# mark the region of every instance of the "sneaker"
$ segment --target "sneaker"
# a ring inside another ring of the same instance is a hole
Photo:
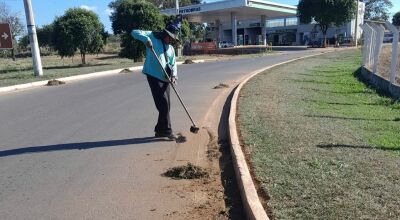
[[[155,137],[159,138],[158,137],[166,138],[170,141],[174,141],[177,140],[177,136],[175,134],[171,133],[171,134],[155,133]]]

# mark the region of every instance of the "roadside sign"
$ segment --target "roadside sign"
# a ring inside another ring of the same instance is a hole
[[[13,49],[13,45],[11,31],[10,25],[7,23],[0,23],[0,49]]]

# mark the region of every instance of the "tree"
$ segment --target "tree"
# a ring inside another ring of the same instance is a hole
[[[390,15],[389,9],[393,7],[391,0],[364,0],[365,6],[365,19],[370,20],[375,20],[386,21],[389,19]]]
[[[19,47],[23,50],[25,51],[27,50],[30,43],[29,37],[28,35],[24,35],[26,36],[21,37],[18,42]]]
[[[133,29],[152,30],[162,30],[164,27],[164,22],[162,17],[158,9],[151,3],[141,0],[117,0],[110,3],[109,7],[113,9],[114,12],[112,13],[110,18],[112,22],[112,27],[115,34],[121,34],[121,45],[122,49],[120,53],[120,56],[132,59],[135,61],[139,61],[143,59],[145,51],[145,48],[142,42],[135,40],[130,34]]]
[[[48,47],[50,48],[54,46],[54,41],[53,37],[54,29],[54,25],[52,24],[48,24],[50,25],[44,25],[43,27],[39,28],[37,28],[37,34],[38,42],[40,47]]]
[[[190,23],[189,22],[191,32],[192,32],[190,41],[192,42],[194,41],[203,40],[204,38],[205,30],[205,26],[204,24]]]
[[[324,46],[326,46],[326,35],[328,28],[333,25],[340,26],[350,21],[354,17],[356,10],[356,2],[353,0],[317,0],[319,1],[311,0],[300,0],[297,13],[302,23],[310,23],[314,20],[319,27],[324,37]]]
[[[183,19],[181,23],[181,34],[180,39],[181,37],[181,42],[184,43],[190,41],[192,38],[192,32],[190,28],[190,23],[185,19]]]
[[[392,23],[397,26],[400,26],[400,11],[398,12],[393,16]]]
[[[22,35],[25,31],[23,23],[20,18],[21,14],[22,13],[15,13],[11,12],[10,8],[3,2],[0,2],[0,21],[3,22],[9,23],[11,27],[12,39],[15,43],[17,37]],[[12,51],[12,57],[15,62],[15,48],[13,48]]]
[[[73,8],[66,11],[64,15],[56,18],[53,25],[54,25],[53,39],[55,48],[61,57],[73,57],[78,49],[81,56],[82,64],[86,64],[86,54],[91,53],[96,53],[100,52],[104,45],[103,35],[104,31],[104,26],[100,22],[98,16],[93,12],[79,8]]]

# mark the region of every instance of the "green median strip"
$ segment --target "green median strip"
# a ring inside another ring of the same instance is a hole
[[[276,219],[396,219],[400,218],[400,153],[400,104],[388,98],[380,96],[357,80],[356,76],[361,62],[360,50],[349,50],[324,55],[295,62],[269,70],[255,77],[246,84],[242,90],[238,109],[240,129],[246,151],[250,154],[250,158],[256,177],[269,197],[268,205]]]

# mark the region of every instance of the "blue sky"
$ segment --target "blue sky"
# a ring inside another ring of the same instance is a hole
[[[35,17],[36,25],[40,26],[51,23],[55,17],[64,14],[65,10],[69,8],[76,7],[84,7],[88,9],[93,11],[98,14],[107,31],[112,32],[109,16],[110,11],[109,10],[108,5],[112,0],[31,0],[32,2]],[[21,12],[22,17],[25,22],[23,0],[0,0],[4,2],[11,7],[12,11],[17,12]],[[298,3],[298,0],[271,0],[271,1],[279,3],[295,5]],[[400,11],[400,0],[392,0],[394,6],[391,11],[394,12]],[[217,0],[208,0],[208,2],[212,2]]]

